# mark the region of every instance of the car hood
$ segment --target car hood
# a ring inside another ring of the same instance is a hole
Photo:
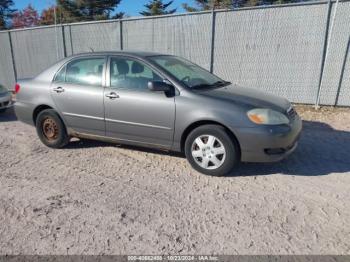
[[[290,107],[291,103],[287,99],[270,94],[260,91],[256,89],[247,88],[236,85],[231,85],[219,88],[214,89],[198,90],[197,92],[205,96],[213,98],[227,101],[232,102],[239,105],[243,105],[254,108],[268,108],[280,111],[284,111]]]

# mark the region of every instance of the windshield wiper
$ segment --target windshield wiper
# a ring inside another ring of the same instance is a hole
[[[192,86],[191,88],[195,89],[198,88],[208,88],[217,87],[221,87],[231,84],[231,82],[225,81],[218,81],[212,84],[200,84]]]
[[[228,81],[218,81],[213,84],[213,85],[222,87],[220,86],[226,86],[232,83]]]

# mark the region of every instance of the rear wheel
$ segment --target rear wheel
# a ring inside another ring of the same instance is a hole
[[[55,111],[51,109],[48,109],[41,111],[37,117],[36,124],[37,133],[41,141],[47,146],[53,148],[61,148],[69,143],[69,137],[66,130],[65,126],[63,122]]]
[[[185,143],[185,154],[192,167],[203,174],[215,176],[222,176],[231,172],[239,160],[239,151],[237,143],[229,136],[224,127],[217,125],[204,125],[193,130],[188,136]]]

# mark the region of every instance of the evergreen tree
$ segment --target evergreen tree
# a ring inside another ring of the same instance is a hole
[[[0,0],[0,29],[7,29],[8,27],[7,21],[11,18],[13,14],[16,10],[11,8],[14,5],[13,0]]]
[[[195,7],[189,6],[189,5],[185,3],[182,5],[185,10],[189,12],[202,11],[211,10],[212,8],[217,9],[229,9],[242,7],[257,6],[265,5],[280,4],[290,3],[304,1],[309,1],[307,0],[195,0],[196,5]]]
[[[175,13],[177,9],[175,8],[176,9],[167,10],[167,9],[173,2],[174,1],[170,1],[167,3],[163,3],[163,1],[161,0],[150,0],[150,2],[149,3],[144,5],[146,7],[146,11],[144,11],[140,12],[141,15],[146,16],[164,15],[171,14]]]
[[[126,17],[125,13],[123,12],[119,12],[117,13],[113,16],[110,18],[115,19],[121,19]]]
[[[210,10],[214,8],[215,9],[231,9],[233,6],[233,2],[236,0],[195,0],[196,6],[197,7],[192,7],[185,3],[182,5],[185,10],[189,12],[202,11]],[[237,1],[241,1],[243,0],[239,0]]]
[[[119,4],[121,0],[98,0],[100,1],[92,0],[57,0],[57,5],[61,8],[61,12],[59,13],[60,21],[65,22],[90,21],[111,19],[111,13],[116,9]],[[118,16],[122,15],[122,13],[117,13]]]
[[[40,25],[51,25],[55,23],[55,8],[56,10],[56,22],[57,24],[64,23],[69,23],[73,22],[84,21],[76,12],[65,9],[60,5],[56,6],[52,6],[47,8],[42,11],[40,19]],[[114,16],[107,17],[104,19],[121,19],[125,16],[125,12],[118,12],[113,15]]]

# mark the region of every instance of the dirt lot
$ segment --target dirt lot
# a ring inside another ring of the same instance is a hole
[[[299,111],[305,120],[303,134],[298,150],[288,159],[278,164],[242,164],[232,176],[222,178],[208,177],[195,172],[182,157],[159,152],[137,150],[99,142],[75,141],[63,150],[51,150],[40,143],[33,128],[17,121],[11,111],[0,117],[0,254],[209,254],[350,254],[350,109],[324,109],[316,113],[308,107],[298,107]]]

